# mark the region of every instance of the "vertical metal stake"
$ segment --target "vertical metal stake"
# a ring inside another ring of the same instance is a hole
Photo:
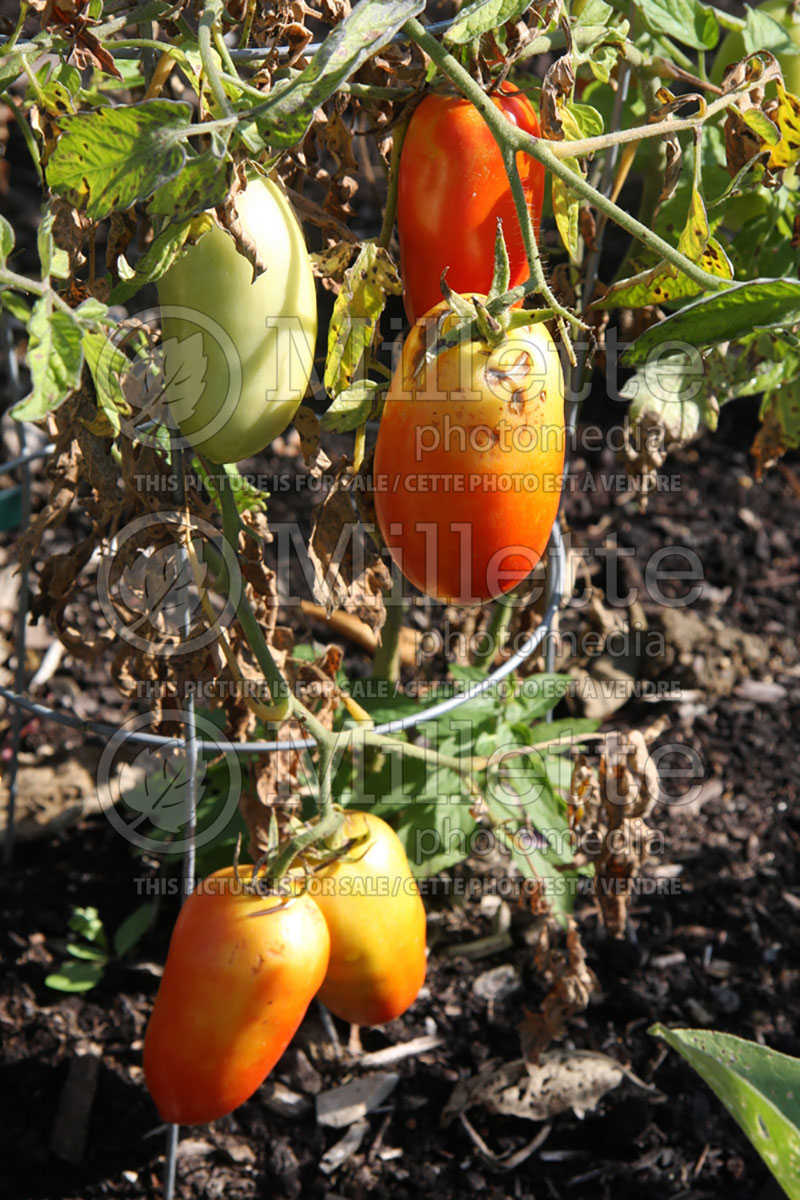
[[[182,861],[183,903],[193,889],[195,872],[195,849],[197,790],[197,738],[194,695],[190,694],[182,703],[185,719],[184,749],[186,756],[186,801],[188,813],[186,828],[187,847]],[[167,1131],[164,1200],[173,1200],[175,1191],[179,1125],[170,1125]],[[188,642],[191,626],[191,613],[188,591],[184,582],[191,577],[190,565],[185,547],[181,544],[178,555],[179,569],[179,585],[185,588],[186,601],[182,615],[182,637]],[[185,497],[184,474],[190,463],[185,460],[188,452],[180,452],[180,462],[178,504],[182,510]]]
[[[12,863],[14,845],[18,771],[18,761],[24,713],[16,704],[11,715],[12,747],[12,757],[9,765],[7,818],[2,857],[5,867]],[[29,593],[29,570],[25,565],[21,570],[15,636],[15,692],[19,694],[25,691],[27,624]],[[9,321],[3,317],[3,330],[8,362],[9,388],[12,405],[21,399],[18,366],[15,352],[13,335]],[[30,523],[31,505],[31,479],[30,462],[24,461],[21,466],[21,528],[26,529]],[[18,422],[20,456],[24,458],[26,450],[26,430],[24,422]]]

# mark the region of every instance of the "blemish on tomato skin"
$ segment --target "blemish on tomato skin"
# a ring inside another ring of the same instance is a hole
[[[513,392],[508,404],[509,409],[516,415],[521,415],[524,411],[525,407],[526,397],[524,389],[518,388]]]

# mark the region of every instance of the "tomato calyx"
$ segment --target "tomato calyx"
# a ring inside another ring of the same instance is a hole
[[[239,861],[241,837],[237,843],[232,866],[237,885],[245,892],[269,899],[274,897],[279,903],[252,915],[265,915],[306,894],[312,876],[338,861],[358,861],[368,849],[371,841],[368,825],[356,836],[344,837],[345,812],[335,805],[330,813],[309,822],[292,819],[289,825],[290,837],[280,840],[276,820],[272,814],[267,836],[268,845],[253,866],[240,869]],[[242,877],[243,870],[248,876],[246,882]]]

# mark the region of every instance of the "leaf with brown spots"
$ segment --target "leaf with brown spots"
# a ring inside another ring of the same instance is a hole
[[[363,245],[355,262],[345,273],[342,286],[335,304],[328,335],[328,345],[324,381],[326,389],[334,395],[351,386],[365,352],[371,343],[388,294],[401,294],[402,287],[396,267],[386,250],[369,241]]]
[[[795,165],[800,159],[800,98],[788,93],[780,83],[777,84],[778,104],[775,118],[781,137],[780,141],[772,150],[768,164],[771,169],[782,169]]]

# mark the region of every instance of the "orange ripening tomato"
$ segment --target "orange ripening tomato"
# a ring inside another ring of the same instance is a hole
[[[510,265],[510,288],[527,280],[529,273],[523,240],[500,150],[481,114],[466,98],[434,91],[423,99],[411,117],[401,152],[398,177],[397,218],[406,314],[411,324],[442,300],[440,277],[447,267],[446,283],[453,291],[488,293],[492,282],[497,221],[501,217]],[[524,131],[538,137],[541,130],[529,98],[506,82],[489,97],[506,117]],[[517,165],[537,236],[543,203],[544,166],[528,155],[517,153]]]
[[[288,898],[250,893],[237,884],[232,867],[210,875],[184,903],[173,931],[166,965],[144,1042],[144,1067],[147,1086],[163,1120],[188,1125],[209,1122],[232,1111],[252,1095],[282,1055],[320,985],[327,967],[331,939],[319,908],[306,894]],[[253,867],[244,867],[238,872],[242,883],[250,880]]]
[[[411,329],[390,386],[380,424],[374,456],[374,501],[379,530],[400,570],[411,583],[430,596],[452,603],[473,604],[495,598],[523,581],[535,567],[544,550],[560,503],[565,446],[563,376],[556,346],[541,322],[517,329],[494,348],[483,342],[463,340],[421,367],[426,346],[425,321]],[[450,311],[444,301],[428,314],[427,321],[439,320]],[[443,329],[454,321],[448,314]]]
[[[425,909],[400,839],[387,823],[371,813],[346,812],[343,832],[346,839],[369,835],[369,840],[356,846],[349,854],[317,871],[309,882],[309,890],[327,922],[332,945],[328,969],[319,994],[320,1000],[338,1017],[359,1025],[378,1025],[398,1017],[412,1004],[424,982],[426,970],[426,924]]]

